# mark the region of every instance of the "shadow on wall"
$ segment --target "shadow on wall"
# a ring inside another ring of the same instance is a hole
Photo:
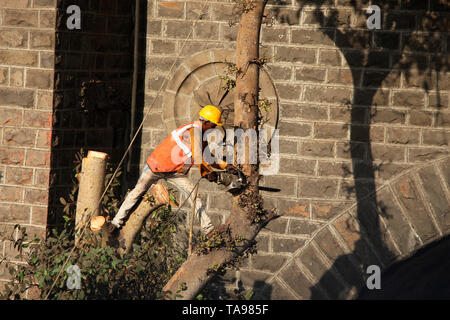
[[[450,237],[447,236],[441,240],[431,244],[421,249],[413,256],[392,266],[381,274],[381,290],[369,290],[365,288],[362,290],[358,298],[362,300],[391,300],[436,299],[450,299],[450,268]]]
[[[62,225],[60,197],[66,197],[72,187],[74,178],[73,171],[75,155],[80,149],[107,152],[111,157],[110,164],[118,164],[129,141],[131,94],[133,59],[134,0],[88,1],[76,1],[58,0],[55,58],[55,80],[52,148],[50,197],[49,202],[49,228]],[[81,12],[81,28],[70,30],[65,23],[69,17],[66,11],[69,6],[74,4],[78,5]],[[146,29],[141,29],[144,36]]]
[[[378,5],[382,11],[383,29],[389,30],[406,29],[410,32],[402,33],[402,42],[399,33],[380,32],[346,27],[342,23],[342,13],[332,7],[325,12],[321,6],[334,4],[334,1],[322,0],[297,0],[299,8],[295,15],[282,7],[288,4],[281,0],[276,0],[269,3],[277,5],[273,10],[275,19],[281,23],[298,24],[299,18],[307,5],[309,18],[318,24],[321,31],[332,40],[344,56],[353,76],[354,97],[351,103],[350,148],[355,186],[347,191],[356,195],[357,207],[357,220],[364,229],[352,253],[339,256],[334,262],[332,268],[326,272],[315,286],[311,287],[312,299],[323,299],[315,292],[320,292],[321,285],[329,276],[333,276],[333,268],[343,275],[349,286],[359,290],[365,281],[365,271],[370,263],[365,259],[367,252],[366,239],[376,247],[384,264],[389,265],[396,256],[384,243],[382,229],[379,223],[379,217],[384,215],[383,204],[377,200],[375,181],[375,173],[378,168],[374,165],[371,144],[371,124],[361,125],[360,112],[361,106],[369,109],[369,114],[374,117],[374,108],[378,103],[380,96],[379,90],[388,76],[392,77],[394,69],[400,77],[399,71],[403,71],[406,83],[424,79],[418,84],[424,91],[434,90],[438,92],[433,103],[437,110],[436,119],[440,118],[441,98],[439,91],[439,72],[449,71],[448,58],[442,45],[442,34],[419,35],[413,32],[417,30],[430,32],[437,31],[447,32],[445,21],[441,15],[432,14],[433,9],[444,11],[449,9],[448,4],[431,1],[432,9],[428,11],[429,1],[418,0],[402,1],[404,10],[420,10],[421,15],[414,14],[410,16],[395,12],[391,14],[391,10],[400,9],[399,1],[338,0],[337,3],[348,6],[365,21],[367,17],[364,10],[371,4]],[[349,288],[326,293],[332,299],[340,299],[347,296]],[[348,267],[353,264],[349,260],[361,261],[362,265],[358,273],[352,273],[349,277]],[[366,73],[362,83],[365,88],[360,87],[360,80],[362,69],[370,68],[371,73]],[[428,56],[421,54],[404,54],[407,50],[423,53],[435,53],[428,62]],[[362,152],[366,155],[362,162],[361,157]],[[414,75],[408,70],[415,70]],[[414,20],[419,16],[421,21]],[[433,71],[436,77],[432,79]]]

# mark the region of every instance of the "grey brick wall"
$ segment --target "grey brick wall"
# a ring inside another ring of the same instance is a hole
[[[12,261],[17,261],[15,251],[9,239],[15,224],[26,226],[29,234],[44,237],[47,220],[50,162],[53,97],[53,78],[54,66],[52,61],[54,54],[54,41],[56,9],[56,0],[0,0],[0,232],[0,259],[7,258]],[[0,288],[9,275],[3,265],[0,269]]]
[[[423,196],[429,217],[419,217],[419,202],[404,203],[385,189],[394,188],[393,180],[418,169],[422,164],[433,163],[449,155],[449,108],[448,31],[446,27],[448,5],[441,1],[378,1],[382,10],[382,30],[367,30],[365,8],[360,2],[344,1],[289,1],[271,1],[267,7],[267,24],[262,27],[261,54],[269,59],[268,74],[276,89],[277,126],[280,130],[281,169],[277,175],[262,177],[262,185],[282,188],[280,193],[263,193],[267,208],[276,207],[282,217],[271,223],[258,236],[258,254],[251,256],[238,271],[229,271],[219,283],[230,291],[240,285],[256,289],[257,297],[277,299],[328,298],[353,298],[364,277],[362,267],[375,261],[384,267],[426,243],[447,233],[448,227],[437,222],[441,218]],[[197,91],[217,89],[217,78],[225,73],[220,61],[233,61],[237,24],[232,1],[148,1],[146,112],[165,79],[167,84],[152,109],[144,130],[141,151],[141,167],[151,151],[173,128],[191,120],[199,108]],[[199,192],[216,224],[224,222],[229,213],[230,196],[209,183],[203,181]],[[448,192],[442,179],[441,190],[431,191],[424,186],[418,194],[430,192],[441,199],[440,210],[448,204]],[[359,235],[346,223],[349,218],[356,227],[371,225],[376,232],[365,236]],[[383,203],[393,205],[385,209],[398,219],[379,222],[377,217],[382,215]],[[411,227],[418,239],[416,247],[411,245],[412,237],[405,231]],[[374,207],[374,217],[364,211],[366,206]],[[392,241],[383,236],[384,227],[392,237]],[[206,4],[201,20],[196,18]],[[395,239],[395,232],[407,238]],[[168,71],[175,60],[174,69]],[[194,170],[192,178],[199,176]]]
[[[104,151],[111,155],[111,163],[117,163],[129,138],[132,64],[133,41],[130,36],[133,32],[132,1],[114,0],[93,1],[85,0],[74,1],[50,0],[0,0],[0,138],[0,231],[4,232],[0,239],[0,259],[6,258],[15,262],[16,253],[8,239],[15,224],[26,226],[29,234],[35,233],[43,239],[47,226],[55,227],[61,221],[59,197],[67,197],[72,186],[74,158],[80,148]],[[81,30],[70,30],[66,28],[67,6],[77,4],[81,10]],[[0,284],[10,276],[3,264],[0,270]]]

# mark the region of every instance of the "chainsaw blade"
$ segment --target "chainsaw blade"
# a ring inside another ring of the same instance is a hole
[[[274,188],[268,187],[258,186],[258,189],[263,191],[272,192],[279,192],[282,190],[278,188]]]

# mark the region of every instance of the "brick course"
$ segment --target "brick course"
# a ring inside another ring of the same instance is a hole
[[[50,162],[45,160],[50,158],[51,145],[39,143],[39,133],[51,136],[51,113],[39,111],[44,108],[43,97],[53,95],[53,82],[54,64],[46,62],[48,54],[54,51],[55,17],[56,5],[54,1],[5,0],[0,2],[0,132],[0,173],[2,177],[0,181],[0,227],[2,231],[17,224],[27,227],[30,234],[36,229],[40,236],[45,236],[45,228],[47,224],[47,217],[49,184],[47,180],[40,178],[37,167],[50,171]],[[9,244],[0,242],[0,254],[8,259],[14,259],[15,253],[9,249]],[[52,108],[52,99],[45,101],[47,111]],[[0,283],[9,276],[3,273],[0,277]]]

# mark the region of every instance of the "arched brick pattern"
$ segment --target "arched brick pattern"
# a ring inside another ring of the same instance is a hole
[[[393,263],[409,256],[424,246],[449,234],[450,226],[450,156],[448,155],[412,168],[396,176],[377,188],[377,207],[371,207],[373,193],[365,199],[367,215],[378,215],[380,230],[373,230],[364,217],[359,217],[356,213],[357,203],[339,213],[333,218],[312,233],[310,239],[287,259],[281,263],[279,269],[264,280],[271,289],[271,298],[276,299],[347,299],[355,298],[359,288],[364,285],[367,277],[366,270],[368,265],[377,264],[383,271]],[[295,227],[291,224],[288,228]]]

